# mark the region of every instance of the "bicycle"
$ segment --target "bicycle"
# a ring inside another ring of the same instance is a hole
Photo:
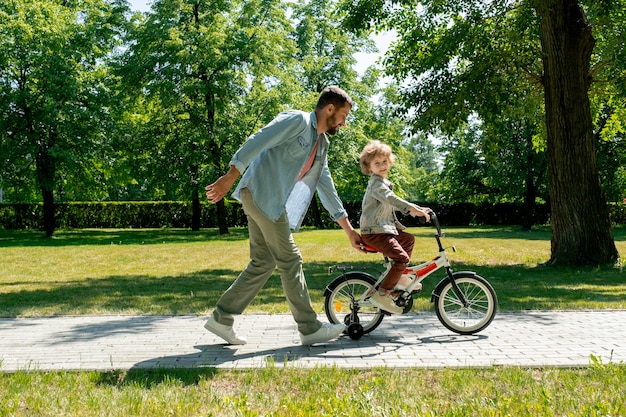
[[[414,295],[421,293],[421,282],[440,269],[444,269],[446,274],[431,293],[431,299],[438,319],[446,328],[458,334],[469,335],[482,331],[491,323],[497,313],[497,296],[492,286],[486,279],[471,271],[463,271],[453,272],[446,251],[441,241],[444,236],[436,215],[430,211],[430,220],[436,230],[435,237],[439,254],[429,261],[407,267],[402,275],[410,278],[410,283],[404,288],[397,286],[391,294],[396,304],[404,309],[402,314],[408,313],[412,308]],[[341,266],[335,265],[328,268],[329,274],[336,270],[343,270],[341,274],[332,280],[325,290],[325,310],[328,320],[334,324],[344,323],[347,327],[345,333],[354,340],[360,339],[363,335],[371,332],[380,325],[384,317],[391,314],[371,304],[370,297],[378,287],[393,264],[388,257],[384,256],[384,270],[378,278],[366,272],[355,270],[353,266]],[[366,246],[365,250],[372,253],[379,252],[374,248]],[[456,248],[452,246],[452,250],[456,253]]]

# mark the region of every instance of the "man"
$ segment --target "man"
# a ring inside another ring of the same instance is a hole
[[[316,189],[323,205],[347,234],[352,246],[361,250],[361,237],[353,228],[336,190],[328,168],[327,157],[329,141],[326,135],[334,135],[345,123],[353,103],[347,93],[336,87],[329,87],[322,92],[314,112],[309,113],[293,110],[282,112],[270,123],[248,139],[233,156],[227,173],[205,188],[207,198],[213,203],[220,201],[243,172],[242,177],[233,195],[242,205],[248,220],[250,244],[250,263],[218,301],[215,309],[205,324],[205,328],[232,344],[245,344],[246,340],[235,333],[233,328],[234,316],[242,313],[277,268],[289,306],[299,331],[302,344],[307,345],[329,341],[339,336],[346,327],[342,324],[322,324],[312,307],[305,278],[302,269],[302,257],[293,239],[291,228],[298,231]]]

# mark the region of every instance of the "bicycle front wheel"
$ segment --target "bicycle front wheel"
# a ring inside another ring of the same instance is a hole
[[[332,281],[328,286],[325,293],[325,310],[327,318],[331,323],[338,324],[342,323],[348,325],[352,323],[359,323],[363,328],[363,334],[371,332],[382,322],[384,315],[379,309],[370,303],[369,298],[365,299],[364,295],[372,289],[376,282],[376,279],[370,275],[360,272],[349,272],[339,276]]]
[[[435,311],[439,321],[448,329],[462,335],[474,334],[486,328],[494,318],[497,310],[497,296],[492,286],[482,277],[472,273],[454,272],[455,281],[467,304],[464,305],[448,279],[442,280],[433,293],[435,304]]]

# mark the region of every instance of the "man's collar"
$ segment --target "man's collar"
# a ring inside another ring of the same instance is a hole
[[[315,111],[313,111],[310,116],[311,118],[311,123],[312,127],[314,127],[317,132],[317,117]]]

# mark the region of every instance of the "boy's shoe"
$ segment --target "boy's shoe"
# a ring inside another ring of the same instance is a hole
[[[304,335],[300,332],[300,338],[303,345],[311,345],[328,341],[334,339],[338,337],[344,332],[345,328],[345,324],[330,324],[324,323],[321,328],[317,331],[313,333],[308,335]]]
[[[235,332],[232,326],[225,325],[217,322],[212,316],[210,316],[204,326],[207,330],[222,338],[230,344],[235,345],[243,345],[247,343],[246,339],[238,336]]]
[[[393,314],[403,314],[403,308],[397,306],[391,296],[387,295],[381,295],[377,290],[370,298],[370,302],[375,306],[383,310]]]

